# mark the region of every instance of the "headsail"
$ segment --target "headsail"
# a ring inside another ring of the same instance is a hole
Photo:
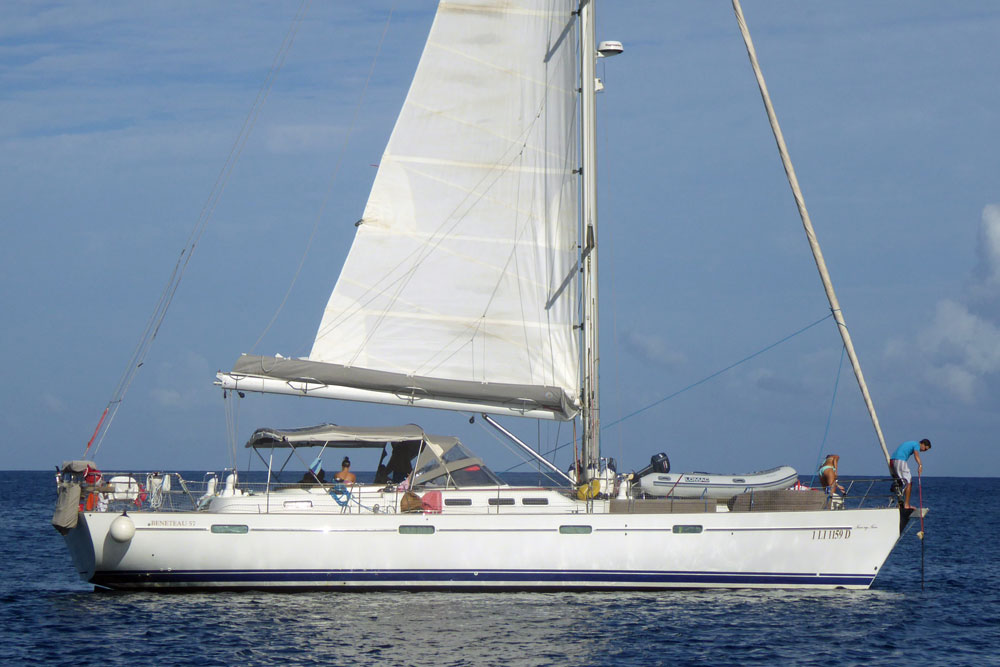
[[[230,374],[219,374],[225,386],[361,400],[571,418],[579,404],[579,341],[574,329],[577,311],[578,213],[575,0],[470,0],[461,2],[441,2],[411,86],[383,156],[355,240],[328,303],[308,359],[292,360],[243,356]]]

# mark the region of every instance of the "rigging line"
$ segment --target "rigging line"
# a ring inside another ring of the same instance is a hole
[[[844,357],[846,353],[846,346],[842,346],[841,354],[830,406],[823,437],[818,450],[812,476],[809,483],[809,487],[811,487],[816,478],[816,474],[821,460],[823,450],[828,436],[833,414],[835,401],[837,393],[842,370]]]
[[[431,375],[458,353],[464,345],[453,351],[433,366],[428,366],[437,355],[447,351],[451,344],[462,338],[465,330],[473,329],[466,343],[474,343],[475,338],[486,321],[491,306],[505,278],[508,274],[507,269],[513,261],[520,307],[522,328],[524,335],[525,350],[530,350],[530,344],[521,288],[521,279],[517,257],[518,244],[520,239],[530,229],[530,215],[524,226],[519,226],[515,216],[514,227],[514,236],[511,250],[503,266],[499,271],[499,275],[488,300],[482,309],[482,313],[475,321],[475,325],[469,324],[444,347],[440,349],[413,372],[424,375]],[[489,336],[484,333],[482,345],[483,357],[482,370],[484,374],[483,378],[486,382],[486,346]],[[531,355],[527,355],[529,377],[532,376]],[[517,193],[514,199],[519,200],[521,183],[519,179],[517,186]],[[523,159],[523,153],[517,156]],[[511,345],[515,341],[511,337]],[[383,311],[383,318],[387,311]]]
[[[525,453],[518,448],[513,447],[507,440],[492,430],[488,429],[480,420],[477,420],[477,424],[512,453],[523,460],[523,463],[513,467],[519,467],[524,464],[535,463],[538,467],[537,472],[553,482],[558,482],[557,478],[552,476],[553,474],[551,471],[547,472],[542,467],[540,462],[525,459]],[[512,468],[502,472],[507,472],[514,469]]]
[[[534,378],[532,359],[530,352],[531,344],[525,313],[525,300],[521,283],[522,277],[517,255],[519,239],[517,213],[515,213],[511,255],[513,261],[518,300],[522,323],[522,331],[524,339],[524,346],[528,363],[528,376]],[[518,179],[516,188],[515,203],[515,211],[519,211],[521,203],[521,193],[522,179]],[[524,231],[536,231],[533,236],[537,239],[537,232],[534,227],[532,216],[527,215],[524,222],[525,227]],[[504,277],[500,276],[497,281],[489,302],[483,312],[485,316]],[[542,321],[537,312],[532,314],[537,321]],[[483,372],[483,378],[486,379],[486,368],[484,363]],[[538,434],[540,443],[540,422]],[[484,347],[488,338],[484,338]],[[523,155],[520,160],[523,162]]]
[[[425,375],[430,375],[447,362],[465,347],[464,344],[453,351],[446,357],[432,366],[428,367],[438,355],[447,352],[455,342],[465,337],[465,332],[471,330],[467,343],[473,343],[482,325],[484,317],[497,293],[511,259],[514,258],[515,272],[518,272],[517,258],[516,254],[520,237],[524,235],[535,218],[529,215],[524,227],[518,230],[516,223],[513,247],[502,270],[488,302],[483,311],[483,316],[468,325],[426,361],[415,371]],[[517,287],[522,309],[522,322],[527,346],[527,321],[524,317],[523,304],[523,297],[521,297],[521,287],[520,274],[518,273]],[[527,147],[528,137],[525,138],[520,151],[507,167],[511,167],[518,158],[523,162],[524,151]],[[551,350],[553,346],[551,340],[553,327],[548,325],[547,330]],[[536,115],[535,122],[539,119],[545,108],[543,104]],[[519,178],[517,186],[517,200],[520,201],[520,192],[521,182]],[[485,341],[482,346],[484,358],[482,366],[485,374]],[[549,224],[550,218],[546,215],[542,220],[543,224]],[[547,315],[544,321],[548,322],[552,319]],[[520,210],[519,205],[514,207],[516,212]],[[529,373],[531,360],[529,354]],[[569,163],[569,156],[564,159]],[[420,368],[428,369],[422,372]],[[543,321],[540,316],[538,322]]]
[[[422,265],[444,242],[450,232],[463,222],[471,211],[473,206],[483,199],[518,160],[523,158],[530,132],[534,127],[545,108],[544,100],[541,107],[535,117],[522,134],[523,140],[518,151],[511,156],[501,172],[494,174],[487,173],[476,185],[476,189],[492,176],[494,177],[486,189],[477,193],[469,192],[453,210],[454,215],[467,200],[472,200],[469,209],[455,220],[446,230],[441,231],[450,218],[445,219],[432,234],[430,241],[412,252],[395,267],[400,268],[410,257],[414,257],[414,262],[395,282],[394,289],[382,312],[372,325],[367,335],[350,361],[352,365],[380,327],[390,310],[395,304],[404,290]],[[383,292],[374,294],[370,302],[388,293],[388,289]],[[433,238],[434,234],[438,235],[437,239]]]
[[[605,423],[602,427],[602,431],[610,428],[685,392],[710,380],[764,353],[817,325],[834,315],[828,314],[818,320],[747,356],[683,388],[609,423]]]
[[[275,81],[278,73],[283,66],[293,43],[299,27],[311,0],[303,0],[296,16],[279,53],[265,82],[251,111],[252,116],[248,118],[249,124],[244,123],[245,130],[239,139],[236,152],[224,170],[224,178],[220,184],[217,180],[217,187],[214,192],[214,199],[210,197],[211,206],[203,216],[200,229],[197,230],[197,237],[190,243],[190,248],[181,270],[182,275],[190,260],[196,245],[200,240],[219,202],[231,176],[245,148]],[[168,308],[179,286],[181,277],[179,275],[163,311]],[[159,323],[153,335],[154,339],[159,328]]]
[[[321,220],[332,196],[333,188],[341,168],[361,110],[383,46],[391,21],[395,6],[394,4],[390,9],[365,82],[337,160],[330,178],[326,193],[316,217],[304,251],[288,288],[274,314],[252,346],[251,353],[255,350],[281,313],[295,285],[307,258],[314,240]]]
[[[519,136],[509,142],[508,146],[495,164],[503,168],[498,174],[488,170],[479,180],[443,219],[436,229],[432,230],[425,242],[407,253],[395,266],[367,288],[358,298],[353,308],[347,308],[317,333],[317,339],[326,336],[377,299],[385,296],[391,289],[395,289],[398,294],[426,258],[437,249],[451,231],[463,221],[474,205],[486,196],[504,175],[523,150],[524,141],[517,145],[516,141],[527,135],[534,126],[534,120]],[[519,149],[512,157],[508,157],[508,153],[515,148]],[[460,215],[459,211],[467,205],[467,210]],[[392,276],[399,271],[399,276]],[[485,188],[480,190],[485,183]]]
[[[515,213],[514,226],[514,235],[512,248],[504,264],[498,271],[499,275],[488,300],[482,310],[482,314],[473,322],[469,323],[444,346],[414,370],[414,374],[430,375],[447,362],[469,343],[474,343],[476,337],[483,325],[493,301],[507,273],[507,268],[513,259],[517,278],[516,282],[519,297],[521,293],[521,284],[516,255],[519,241],[529,224],[519,228]],[[432,366],[428,366],[437,356],[448,351],[452,344],[464,337],[464,332],[472,329],[471,334],[465,343]],[[482,369],[485,382],[486,362],[486,341],[489,336],[485,336],[482,344],[483,358]],[[521,317],[525,335],[525,342],[527,347],[527,331],[522,302]],[[520,159],[523,163],[523,151],[527,143],[526,139],[521,151],[514,157],[514,161]],[[519,203],[521,182],[519,178],[515,200]],[[379,322],[383,320],[389,309],[385,309],[381,315]],[[529,356],[529,375],[530,373],[530,354]],[[515,206],[515,211],[519,210],[519,206]],[[508,167],[514,165],[512,161]]]
[[[389,298],[389,304],[371,329],[362,346],[369,340],[384,319],[384,315],[395,301],[423,262],[434,253],[452,231],[465,220],[474,205],[484,198],[506,173],[515,160],[523,154],[529,137],[546,106],[546,101],[542,100],[538,112],[521,134],[509,141],[508,146],[495,164],[504,168],[498,173],[494,174],[488,171],[442,221],[432,233],[427,242],[411,251],[389,272],[365,290],[353,312],[349,308],[340,314],[317,333],[317,339],[327,335],[373,301],[386,295],[394,286],[394,293]],[[392,279],[392,274],[403,267],[408,261],[413,263],[398,277]],[[459,215],[460,209],[469,202],[466,212]],[[481,192],[480,187],[487,183],[492,175],[493,179]],[[517,152],[508,158],[508,152],[516,148]],[[361,347],[351,362],[353,362],[361,351]],[[384,288],[378,286],[389,281]],[[369,297],[362,304],[362,297]]]
[[[302,0],[289,28],[272,62],[271,68],[265,78],[209,194],[161,295],[109,403],[108,408],[114,406],[102,430],[94,451],[96,455],[108,433],[129,388],[151,347],[175,295],[195,249],[207,226],[254,127],[279,71],[282,67],[311,1]],[[93,441],[93,437],[83,453],[85,457]]]
[[[545,452],[539,452],[542,457],[553,462],[548,457],[554,454],[562,449],[571,445],[576,444],[572,441],[567,441],[560,445],[558,445]],[[523,462],[510,467],[502,472],[509,472],[528,464],[532,463],[534,461],[528,460],[523,461]],[[557,431],[556,440],[558,441],[559,435]],[[562,422],[559,422],[560,429]]]
[[[573,325],[574,300],[578,290],[569,288],[577,285],[580,277],[579,242],[579,229],[572,231],[576,235],[575,242],[570,244],[568,252],[564,251],[558,254],[561,259],[566,253],[572,257],[572,261],[567,261],[560,269],[570,268],[560,285],[552,291],[553,282],[552,277],[555,271],[555,281],[559,280],[556,254],[552,253],[545,254],[548,292],[549,296],[545,304],[540,304],[544,311],[546,326],[545,332],[548,349],[548,373],[555,379],[557,362],[555,334],[556,330]],[[566,206],[563,194],[566,190],[567,180],[571,183],[571,188],[579,185],[579,176],[573,172],[578,162],[576,143],[567,139],[566,145],[573,146],[572,150],[566,150],[562,158],[563,176],[558,185],[560,212]],[[561,216],[544,216],[543,222],[545,238],[561,238],[559,220]],[[567,138],[577,137],[576,126],[577,116],[575,112],[567,126]],[[571,205],[573,212],[574,228],[579,215],[577,204],[578,197],[574,197]],[[565,297],[569,304],[556,309],[556,304],[563,300],[563,289],[568,290]],[[571,351],[571,356],[579,358],[579,349]],[[569,319],[568,323],[563,317],[558,317],[564,313]],[[559,351],[565,351],[561,345]]]
[[[673,398],[718,376],[764,353],[823,322],[834,315],[831,313],[763,348],[689,385],[614,421],[603,424],[601,430],[606,430],[668,400]],[[561,449],[575,443],[575,437],[573,441],[568,441],[541,455],[547,457]]]
[[[836,294],[813,226],[794,169],[764,78],[742,10],[739,0],[732,0],[732,4],[759,90],[778,150],[808,242],[828,300],[854,372],[855,377],[865,403],[881,449],[887,464],[890,459],[883,432],[855,350],[850,333],[845,325]]]

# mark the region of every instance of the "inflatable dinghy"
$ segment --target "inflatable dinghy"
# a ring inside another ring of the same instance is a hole
[[[690,473],[675,473],[651,471],[638,477],[638,487],[646,496],[684,498],[729,498],[738,494],[764,490],[778,490],[790,488],[798,481],[796,470],[789,466],[781,466],[770,470],[745,474],[725,474],[694,472]]]

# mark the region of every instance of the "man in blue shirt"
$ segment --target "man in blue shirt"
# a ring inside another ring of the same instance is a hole
[[[890,463],[890,470],[893,477],[901,484],[905,485],[905,494],[904,509],[916,509],[910,503],[911,489],[911,474],[907,465],[908,458],[913,455],[918,465],[918,476],[922,471],[922,464],[919,453],[931,449],[931,443],[927,438],[920,441],[907,441],[898,446],[891,456]]]

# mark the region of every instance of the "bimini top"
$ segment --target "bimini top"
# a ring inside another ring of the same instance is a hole
[[[262,428],[255,431],[246,444],[246,448],[319,447],[364,448],[381,448],[388,443],[415,442],[424,442],[433,443],[444,449],[449,449],[458,442],[457,438],[447,436],[427,435],[421,427],[412,424],[398,427],[361,427],[339,426],[332,423],[315,426],[291,429]]]
[[[412,483],[414,487],[448,487],[455,488],[464,486],[501,485],[505,484],[455,437],[426,434],[417,424],[395,427],[352,427],[325,424],[316,426],[293,429],[277,429],[263,428],[256,430],[245,446],[257,449],[272,448],[325,447],[338,448],[381,448],[388,444],[393,446],[395,458],[398,445],[413,444],[413,449],[402,448],[407,459],[417,458],[416,465],[406,465],[409,470],[416,468]]]

